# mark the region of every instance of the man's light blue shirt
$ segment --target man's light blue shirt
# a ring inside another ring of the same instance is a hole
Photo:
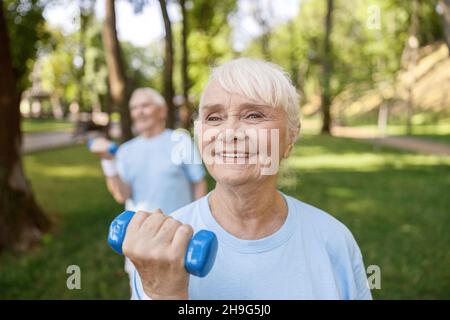
[[[193,197],[191,184],[201,181],[205,174],[198,150],[191,138],[186,132],[167,129],[155,137],[146,138],[139,136],[121,145],[116,154],[117,169],[122,180],[131,187],[132,198],[127,200],[125,209],[134,211],[141,210],[149,211],[160,208],[164,213],[168,214],[192,202]]]
[[[205,229],[215,232],[219,245],[215,263],[210,273],[204,278],[189,276],[189,299],[371,299],[371,293],[368,287],[366,274],[360,249],[350,231],[334,217],[319,209],[283,194],[288,206],[288,215],[282,227],[270,236],[256,240],[243,240],[235,237],[222,228],[212,215],[208,202],[208,195],[176,211],[172,216],[177,219],[192,226],[195,232]],[[134,268],[133,272],[132,299],[145,298],[138,272]]]

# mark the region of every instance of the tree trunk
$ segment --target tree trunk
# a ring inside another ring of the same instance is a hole
[[[121,122],[122,140],[125,141],[130,139],[133,137],[131,129],[131,119],[128,105],[128,101],[130,96],[130,91],[125,72],[122,54],[116,31],[115,0],[106,0],[106,15],[103,30],[103,41],[108,69],[109,89],[110,87],[111,100],[113,107],[118,110],[121,116]]]
[[[417,35],[418,31],[418,26],[419,22],[418,17],[418,0],[413,0],[412,4],[411,23],[410,27],[409,34],[405,48],[406,52],[405,56],[406,60],[405,68],[411,73],[411,78],[408,82],[407,91],[408,96],[406,105],[407,111],[406,116],[407,114],[406,124],[407,134],[412,134],[412,119],[414,108],[414,98],[413,91],[416,81],[415,68],[416,70],[419,43]]]
[[[446,43],[448,47],[449,54],[450,56],[450,0],[439,0],[439,5],[441,10],[444,32]]]
[[[167,9],[167,5],[165,0],[159,0],[160,5],[165,29],[165,53],[164,76],[164,95],[168,108],[167,122],[166,124],[168,128],[174,128],[175,124],[175,114],[174,97],[173,76],[174,54],[172,34],[171,23],[168,13]]]
[[[79,106],[81,111],[85,111],[84,98],[84,81],[86,66],[86,50],[85,46],[86,42],[86,33],[88,18],[87,14],[85,14],[83,6],[83,2],[84,1],[80,0],[79,7],[79,54],[82,59],[82,63],[79,70],[77,72],[77,79],[78,85],[77,98]]]
[[[322,67],[322,97],[321,102],[322,106],[323,120],[321,132],[325,134],[331,134],[331,115],[330,110],[332,99],[330,85],[330,79],[332,71],[331,54],[331,44],[330,37],[332,29],[332,20],[333,4],[333,0],[327,0],[327,11],[325,19],[324,52],[323,50]]]
[[[297,56],[296,48],[297,42],[295,36],[295,32],[294,19],[292,19],[288,22],[289,42],[290,51],[289,54],[289,58],[290,66],[292,81],[295,87],[298,88],[299,84],[299,62]]]
[[[40,241],[42,234],[50,230],[51,222],[44,214],[35,201],[30,185],[25,176],[21,158],[20,104],[20,95],[17,88],[17,81],[13,68],[10,52],[10,45],[2,3],[0,5],[0,42],[2,49],[0,53],[0,68],[1,72],[0,83],[0,207],[0,251],[5,249],[20,250],[26,250]]]
[[[183,128],[187,129],[191,126],[192,108],[189,98],[190,81],[188,73],[189,58],[189,54],[188,50],[187,41],[189,30],[188,16],[186,10],[186,5],[185,0],[180,0],[180,4],[182,15],[182,66],[181,70],[182,74],[183,90],[184,103],[180,111],[180,121]]]
[[[261,29],[262,34],[261,35],[261,52],[265,60],[271,60],[270,45],[270,38],[271,38],[269,22],[263,13],[264,9],[262,7],[262,2],[259,0],[255,2],[254,1],[253,14]],[[271,3],[269,0],[268,4],[268,8],[267,12],[272,16],[272,10]]]

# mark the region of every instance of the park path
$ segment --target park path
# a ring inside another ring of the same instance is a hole
[[[443,143],[412,137],[384,136],[358,128],[350,127],[343,127],[335,126],[332,130],[333,135],[339,137],[351,138],[373,143],[376,145],[382,145],[425,154],[450,156],[450,145]],[[22,153],[27,153],[55,148],[65,146],[72,145],[80,142],[80,140],[74,137],[71,131],[53,131],[47,132],[25,133],[22,148]]]
[[[336,126],[331,130],[334,136],[356,139],[373,143],[376,145],[380,145],[392,147],[405,150],[413,151],[424,154],[450,156],[450,146],[449,144],[437,142],[419,138],[396,136],[384,136],[358,128],[350,127],[342,127]]]
[[[27,153],[44,150],[51,149],[59,147],[71,145],[75,144],[80,141],[74,137],[72,131],[50,131],[48,132],[44,132],[26,133],[23,135],[22,152]]]

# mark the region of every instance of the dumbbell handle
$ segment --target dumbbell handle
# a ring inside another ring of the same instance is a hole
[[[185,257],[185,267],[188,272],[196,276],[203,277],[207,275],[213,266],[217,252],[218,244],[217,238],[213,232],[206,230],[200,230],[191,239],[188,246]],[[110,226],[108,236],[108,242],[112,249],[118,253],[123,255],[122,246],[128,225],[135,213],[134,211],[124,211],[113,220]]]

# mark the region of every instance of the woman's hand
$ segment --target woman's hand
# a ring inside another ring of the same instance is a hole
[[[188,299],[188,288],[189,276],[184,266],[185,255],[189,242],[192,237],[193,233],[192,227],[176,220],[169,216],[163,214],[159,209],[152,213],[148,213],[141,211],[137,212],[129,223],[122,248],[124,254],[132,261],[140,275],[144,291],[152,299]]]

